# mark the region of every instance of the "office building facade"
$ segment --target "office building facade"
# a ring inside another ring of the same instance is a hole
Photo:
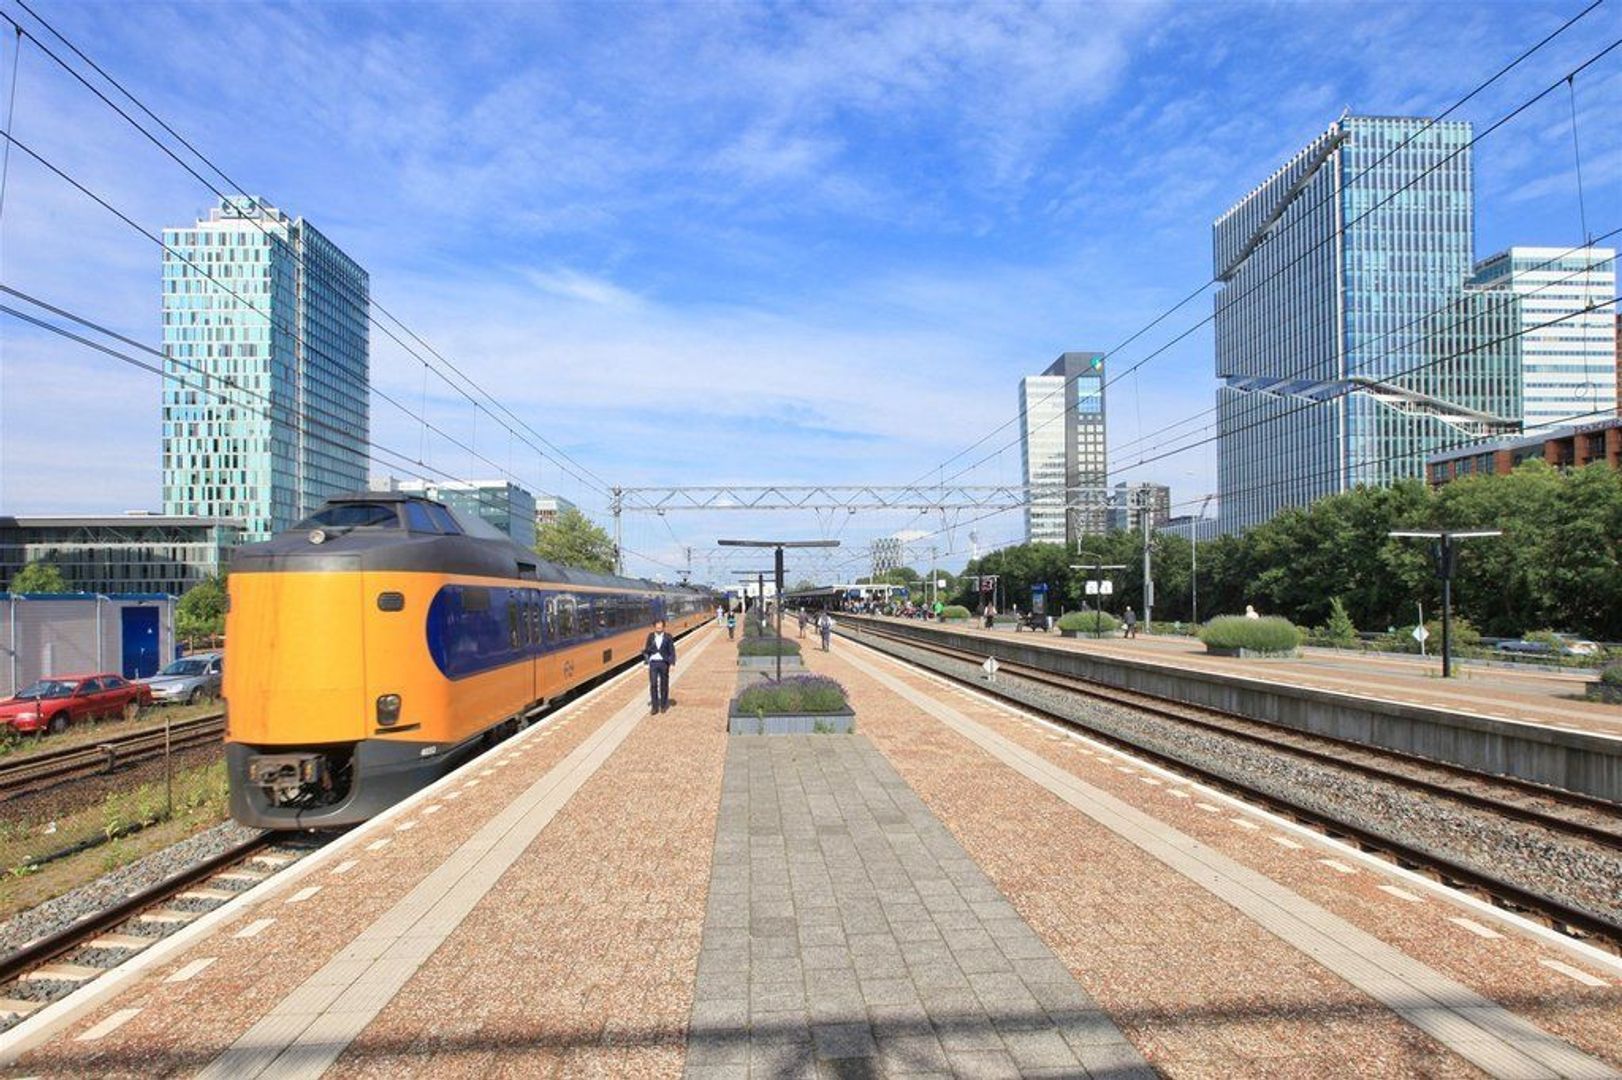
[[[542,527],[556,522],[560,514],[577,508],[571,501],[557,496],[541,495],[535,497],[535,523],[537,531]]]
[[[117,516],[0,517],[0,592],[8,588],[15,575],[31,562],[45,561],[57,566],[72,591],[90,594],[180,594],[228,569],[230,556],[244,536],[244,522],[135,513]]]
[[[245,523],[245,541],[259,542],[294,524],[328,497],[366,488],[369,428],[369,280],[366,272],[303,218],[295,219],[253,197],[229,197],[192,226],[164,230],[163,301],[165,376],[163,395],[163,502],[166,515],[235,518]]]
[[[461,515],[481,519],[505,534],[522,547],[533,550],[536,539],[536,498],[521,486],[504,480],[427,482],[419,480],[396,481],[391,490],[424,495],[439,502]]]
[[[1065,352],[1040,375],[1026,377],[1019,383],[1023,480],[1027,486],[1026,541],[1064,543],[1073,548],[1083,536],[1101,534],[1108,528],[1107,469],[1103,354],[1095,352]]]
[[[1218,390],[1220,522],[1225,533],[1249,528],[1279,512],[1361,484],[1378,485],[1422,475],[1426,456],[1445,446],[1514,430],[1519,421],[1519,354],[1512,344],[1481,336],[1488,324],[1513,318],[1515,306],[1466,294],[1473,267],[1473,202],[1469,123],[1345,115],[1214,223],[1215,344]],[[1440,339],[1469,339],[1477,346],[1460,352]]]
[[[1158,530],[1171,519],[1171,491],[1168,486],[1146,482],[1132,485],[1122,482],[1114,486],[1108,513],[1109,530],[1142,532],[1144,515],[1148,516],[1150,530]]]
[[[1506,475],[1528,460],[1541,460],[1557,468],[1583,468],[1592,464],[1603,464],[1614,470],[1622,471],[1622,418],[1610,417],[1603,420],[1533,433],[1518,437],[1477,443],[1432,455],[1427,461],[1427,479],[1432,487],[1440,487],[1456,479],[1476,475]]]
[[[1523,431],[1537,433],[1591,420],[1605,413],[1615,413],[1618,405],[1616,323],[1608,304],[1616,295],[1615,249],[1604,248],[1513,247],[1478,263],[1471,283],[1479,288],[1505,291],[1518,297],[1523,331],[1520,341]]]

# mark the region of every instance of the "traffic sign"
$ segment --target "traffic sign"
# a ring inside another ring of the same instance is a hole
[[[988,657],[981,666],[988,680],[994,681],[999,665],[995,657]]]
[[[1418,625],[1412,630],[1411,634],[1414,639],[1422,644],[1427,640],[1430,635],[1426,627],[1422,625]]]

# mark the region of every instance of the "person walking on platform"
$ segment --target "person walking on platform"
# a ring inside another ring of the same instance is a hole
[[[1137,617],[1133,609],[1129,605],[1125,610],[1123,617],[1123,623],[1124,637],[1129,638],[1135,638],[1137,635]]]
[[[817,626],[821,643],[821,649],[825,652],[830,651],[831,638],[834,622],[825,610],[818,619]]]
[[[737,618],[735,612],[729,610],[726,615],[725,623],[729,640],[733,640],[735,637]]]
[[[808,615],[802,607],[798,612],[798,638],[804,639],[808,622]]]
[[[648,667],[650,691],[650,711],[656,715],[669,709],[669,677],[676,658],[674,640],[666,631],[664,619],[656,619],[652,630],[647,636],[641,655]]]

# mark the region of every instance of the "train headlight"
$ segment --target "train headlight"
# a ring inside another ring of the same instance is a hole
[[[327,538],[327,533],[321,528],[311,529],[308,535],[309,542],[315,545],[321,545]]]
[[[386,694],[378,697],[377,702],[377,720],[380,726],[391,726],[399,720],[401,705],[401,697],[397,694]]]

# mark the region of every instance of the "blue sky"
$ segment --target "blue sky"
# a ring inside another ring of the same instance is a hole
[[[621,484],[910,482],[1015,414],[1016,381],[1067,349],[1108,349],[1210,276],[1210,222],[1342,112],[1434,115],[1584,6],[1580,3],[975,5],[39,3],[35,8],[254,192],[313,222],[370,270],[374,295],[536,429],[601,475]],[[109,512],[159,505],[158,380],[0,319],[0,512]],[[158,249],[15,153],[0,228],[0,280],[158,344]],[[207,192],[30,46],[23,47],[14,134],[152,229],[186,223],[211,202]],[[1482,142],[1476,151],[1477,255],[1514,243],[1574,244],[1580,234],[1568,102],[1563,88]],[[1131,464],[1159,429],[1212,406],[1210,334],[1203,328],[1109,390],[1112,467]],[[670,563],[728,533],[834,534],[858,550],[875,534],[942,527],[910,516],[710,515],[627,518],[626,545]],[[1575,82],[1590,230],[1622,226],[1622,49]],[[1622,34],[1622,6],[1612,0],[1455,115],[1485,126]],[[600,510],[605,500],[538,458],[439,384],[427,393],[429,417],[535,486]],[[1207,447],[1111,478],[1169,482],[1179,504],[1212,490],[1216,455]],[[374,331],[374,384],[416,406],[423,400],[421,365]],[[930,538],[954,562],[1021,531],[1010,513]],[[1204,297],[1114,358],[1117,371],[1210,313]],[[373,438],[416,448],[421,425],[374,401]],[[428,461],[461,477],[491,475],[492,468],[431,437]],[[994,455],[965,481],[1016,482],[1018,444]],[[1009,443],[1007,430],[972,457]]]

